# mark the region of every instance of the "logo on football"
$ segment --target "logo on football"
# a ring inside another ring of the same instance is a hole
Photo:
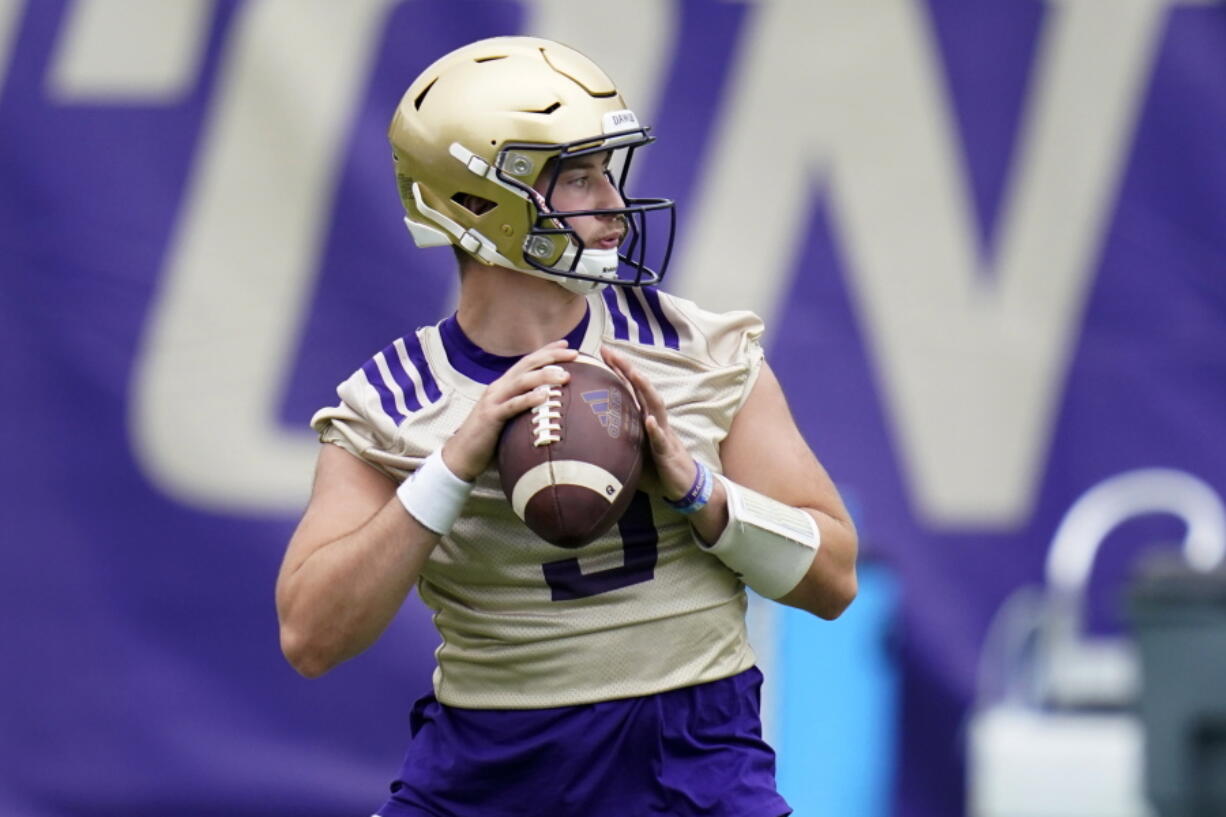
[[[637,488],[643,461],[643,435],[640,412],[629,386],[599,359],[582,354],[573,362],[559,364],[571,374],[568,383],[550,387],[547,402],[508,421],[502,432],[497,454],[502,486],[515,511],[530,529],[552,544],[566,548],[582,547],[605,533],[621,517]]]

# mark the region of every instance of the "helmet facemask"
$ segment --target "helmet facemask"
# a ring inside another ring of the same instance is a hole
[[[649,286],[659,282],[671,256],[675,224],[674,202],[663,198],[633,198],[626,193],[627,181],[636,149],[653,141],[646,127],[603,137],[547,146],[524,143],[509,143],[500,150],[498,168],[500,179],[524,192],[530,212],[530,227],[523,244],[523,260],[535,270],[575,282],[567,287],[576,291],[592,291],[610,283],[623,286]],[[554,204],[555,187],[569,162],[584,156],[609,153],[609,161],[603,172],[622,200],[622,207],[578,210],[561,209]],[[586,246],[568,220],[575,217],[618,217],[624,229],[619,247],[605,250]],[[514,174],[515,169],[524,170],[542,159],[544,165],[533,186]],[[652,221],[659,222],[654,230],[649,228]],[[652,236],[660,236],[652,245]]]

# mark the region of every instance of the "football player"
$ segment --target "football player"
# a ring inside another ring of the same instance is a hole
[[[338,386],[339,402],[311,420],[322,441],[311,500],[287,550],[276,588],[283,652],[299,672],[311,678],[362,652],[378,638],[416,585],[441,635],[432,690],[412,708],[409,750],[381,817],[548,815],[552,817],[633,817],[640,815],[779,817],[791,811],[774,786],[774,754],[761,738],[758,669],[746,635],[746,588],[830,620],[856,596],[856,533],[836,488],[797,430],[778,382],[763,358],[760,319],[748,312],[715,314],[656,289],[672,245],[673,202],[629,197],[623,188],[633,153],[653,139],[602,70],[568,46],[536,38],[508,37],[475,42],[437,60],[407,89],[390,125],[390,141],[408,228],[419,246],[454,246],[461,286],[456,313],[389,343]],[[514,514],[492,463],[505,421],[546,399],[542,386],[566,382],[560,364],[582,352],[601,356],[630,383],[643,410],[652,466],[618,526],[578,551],[561,550],[534,535]]]

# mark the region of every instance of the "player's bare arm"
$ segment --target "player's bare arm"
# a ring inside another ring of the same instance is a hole
[[[855,528],[832,480],[802,437],[792,417],[780,385],[767,364],[763,363],[758,379],[720,448],[723,472],[728,479],[811,515],[817,526],[821,544],[799,584],[775,600],[828,619],[837,618],[854,599],[857,589],[855,566],[857,543]],[[621,355],[606,347],[603,351],[606,361],[630,381],[644,408],[644,423],[664,496],[670,499],[684,495],[696,481],[697,465],[681,440],[669,427],[667,408],[652,384]],[[716,481],[708,503],[689,518],[699,538],[708,543],[718,540],[728,522],[728,499],[722,483]]]
[[[313,678],[365,650],[380,636],[404,602],[440,536],[406,510],[393,481],[342,448],[325,444],[320,451],[311,498],[286,552],[277,582],[276,595],[283,653],[299,673]],[[493,458],[499,432],[507,419],[544,401],[544,393],[536,390],[541,384],[566,382],[567,372],[548,366],[575,358],[577,353],[560,340],[527,355],[487,388],[463,424],[443,447],[442,461],[453,476],[467,483],[475,479]]]
[[[395,498],[396,485],[392,480],[337,445],[321,445],[310,502],[287,548],[277,583],[276,596],[283,653],[294,668],[304,676],[316,677],[371,645],[398,610],[439,537],[411,517]]]
[[[796,587],[777,600],[781,603],[808,611],[825,619],[837,618],[850,604],[857,594],[856,563],[858,540],[854,525],[834,483],[797,428],[779,383],[769,365],[764,362],[754,387],[721,446],[721,457],[725,474],[733,481],[808,513],[817,522],[821,544],[807,572]]]

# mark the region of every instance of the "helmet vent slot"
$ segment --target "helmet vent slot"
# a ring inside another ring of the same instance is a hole
[[[561,107],[561,103],[556,101],[545,108],[537,110],[530,110],[526,109],[521,111],[521,112],[534,114],[547,115],[551,114],[559,108]]]
[[[495,55],[497,56],[492,56],[477,58],[474,59],[474,62],[478,63],[482,63],[505,59],[507,55]]]
[[[496,206],[496,202],[490,200],[476,195],[462,192],[458,192],[450,198],[452,201],[468,210],[475,215],[481,215],[491,210]]]
[[[416,110],[420,110],[425,98],[437,81],[437,77],[427,85],[427,86],[416,98],[414,101],[414,106]]]

